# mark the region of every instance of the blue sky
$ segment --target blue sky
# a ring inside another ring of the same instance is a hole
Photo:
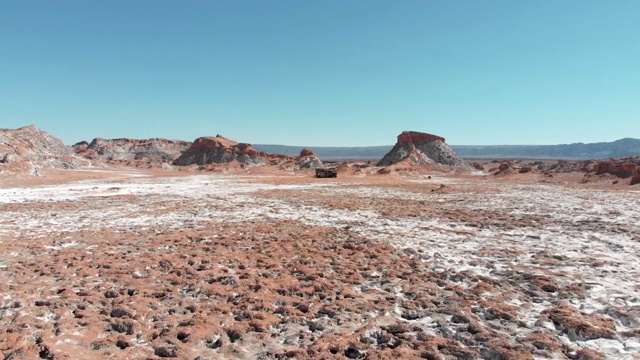
[[[160,137],[189,140],[218,133],[242,142],[318,146],[359,146],[392,144],[402,130],[424,131],[444,136],[450,144],[547,144],[606,141],[640,136],[640,1],[299,1],[142,1],[51,1],[1,0],[0,5],[0,129],[34,124],[71,144],[96,137]]]

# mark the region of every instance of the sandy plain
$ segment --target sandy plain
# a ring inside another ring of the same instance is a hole
[[[348,358],[384,359],[405,358],[451,359],[640,359],[640,211],[640,188],[569,181],[571,174],[550,179],[536,173],[515,178],[437,173],[405,175],[351,174],[334,179],[314,179],[309,172],[261,172],[257,169],[219,173],[110,168],[85,171],[51,173],[46,177],[3,178],[0,190],[0,354],[5,359],[160,359],[317,359]]]

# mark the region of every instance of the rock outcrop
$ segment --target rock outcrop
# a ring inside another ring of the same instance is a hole
[[[485,163],[484,166],[492,164],[499,164],[499,166],[489,168],[488,172],[494,175],[510,175],[530,173],[536,173],[544,175],[546,177],[553,177],[553,174],[583,173],[584,175],[580,182],[581,184],[594,183],[624,184],[634,185],[640,183],[640,156],[630,156],[628,157],[615,158],[596,160],[556,160],[555,163],[550,160],[527,162],[523,163],[523,159],[499,160],[494,160],[489,163]],[[619,180],[631,178],[629,182]]]
[[[632,176],[632,178],[630,184],[631,185],[633,185],[640,184],[640,166],[638,169],[637,167]]]
[[[48,168],[61,169],[75,169],[84,166],[89,166],[90,162],[76,156],[70,147],[66,145],[59,139],[44,131],[33,126],[22,127],[18,129],[0,129],[0,172],[7,173],[21,173],[33,175],[38,175],[40,169]]]
[[[402,162],[408,162],[415,165],[433,164],[449,166],[468,167],[464,160],[457,155],[445,142],[444,138],[434,135],[425,133],[410,131],[405,131],[398,136],[397,142],[391,151],[384,156],[377,164],[379,166],[388,166]]]
[[[313,169],[324,166],[314,152],[307,149],[303,149],[299,156],[290,156],[278,154],[273,154],[256,150],[251,144],[238,142],[224,137],[220,135],[213,137],[201,137],[195,140],[189,149],[183,152],[181,156],[176,159],[172,165],[185,166],[196,164],[202,166],[207,165],[235,163],[244,166],[277,165],[290,170],[303,169]]]
[[[194,164],[203,165],[214,163],[228,163],[234,161],[247,165],[259,165],[264,164],[266,159],[271,157],[269,154],[255,150],[250,144],[237,142],[219,135],[215,137],[201,137],[195,140],[189,149],[188,149],[177,159],[173,163],[174,165],[185,166]]]
[[[297,161],[300,169],[314,169],[318,168],[323,167],[323,163],[322,163],[314,152],[308,149],[303,149],[300,154]]]
[[[95,138],[90,144],[85,141],[76,144],[72,147],[77,154],[90,159],[112,162],[118,162],[136,160],[142,160],[150,162],[170,162],[176,159],[191,146],[191,142],[183,141],[174,141],[162,138],[142,139],[131,139],[125,138],[111,139]]]
[[[632,176],[637,167],[634,163],[616,163],[612,161],[605,161],[598,163],[595,170],[597,175],[608,173],[617,176],[621,178],[628,178]]]

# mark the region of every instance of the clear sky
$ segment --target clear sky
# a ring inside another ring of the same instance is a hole
[[[322,0],[190,1],[164,0],[54,1],[0,0],[0,128],[15,128],[33,123],[69,144],[98,137],[161,137],[190,140],[217,133],[242,142],[315,146],[358,146],[394,144],[396,135],[405,130],[429,132],[446,137],[449,144],[547,144],[610,141],[625,137],[640,138],[640,1],[512,1],[434,1]]]

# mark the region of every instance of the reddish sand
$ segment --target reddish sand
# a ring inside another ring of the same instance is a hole
[[[297,171],[271,167],[212,166],[203,172],[195,167],[160,169],[109,168],[80,171],[47,171],[41,177],[0,176],[0,355],[7,359],[158,359],[288,359],[349,358],[384,359],[409,358],[446,359],[636,359],[640,348],[640,304],[637,281],[640,274],[640,216],[637,211],[640,186],[629,186],[609,175],[595,176],[584,182],[584,174],[454,174],[431,170],[377,174],[378,168],[362,163],[340,165],[338,179],[315,179],[311,170]]]

